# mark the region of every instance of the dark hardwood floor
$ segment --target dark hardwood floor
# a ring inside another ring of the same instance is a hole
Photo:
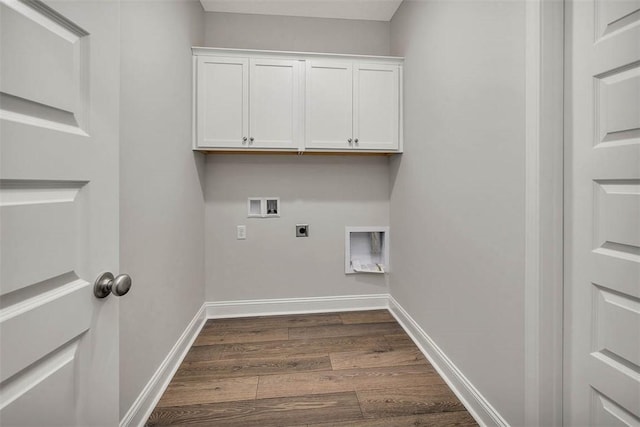
[[[244,427],[291,426],[335,427],[474,426],[478,425],[387,310],[208,320],[147,422],[147,426],[181,425],[198,426],[240,426]]]

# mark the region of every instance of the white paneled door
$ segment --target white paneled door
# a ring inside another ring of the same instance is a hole
[[[565,424],[573,426],[640,426],[640,0],[578,0],[567,2],[566,25],[565,141],[566,147],[565,170],[565,396]]]
[[[114,426],[118,424],[118,301],[114,295],[100,300],[93,295],[93,283],[101,272],[118,270],[119,4],[115,1],[56,1],[52,2],[0,0],[0,386],[0,426]]]

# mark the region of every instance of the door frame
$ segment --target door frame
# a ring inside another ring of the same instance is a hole
[[[565,0],[527,0],[525,4],[525,273],[524,281],[525,395],[525,425],[561,426],[563,422],[563,333],[564,241],[563,232],[564,174],[564,10]]]

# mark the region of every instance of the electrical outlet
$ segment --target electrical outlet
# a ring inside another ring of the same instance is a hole
[[[238,225],[237,228],[237,240],[245,240],[246,238],[246,226],[244,225]]]
[[[296,237],[308,237],[309,235],[309,225],[307,224],[296,224]]]

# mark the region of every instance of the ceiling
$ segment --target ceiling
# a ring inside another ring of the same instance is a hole
[[[403,0],[200,0],[206,12],[222,12],[254,14],[330,18],[384,21],[389,21]]]

